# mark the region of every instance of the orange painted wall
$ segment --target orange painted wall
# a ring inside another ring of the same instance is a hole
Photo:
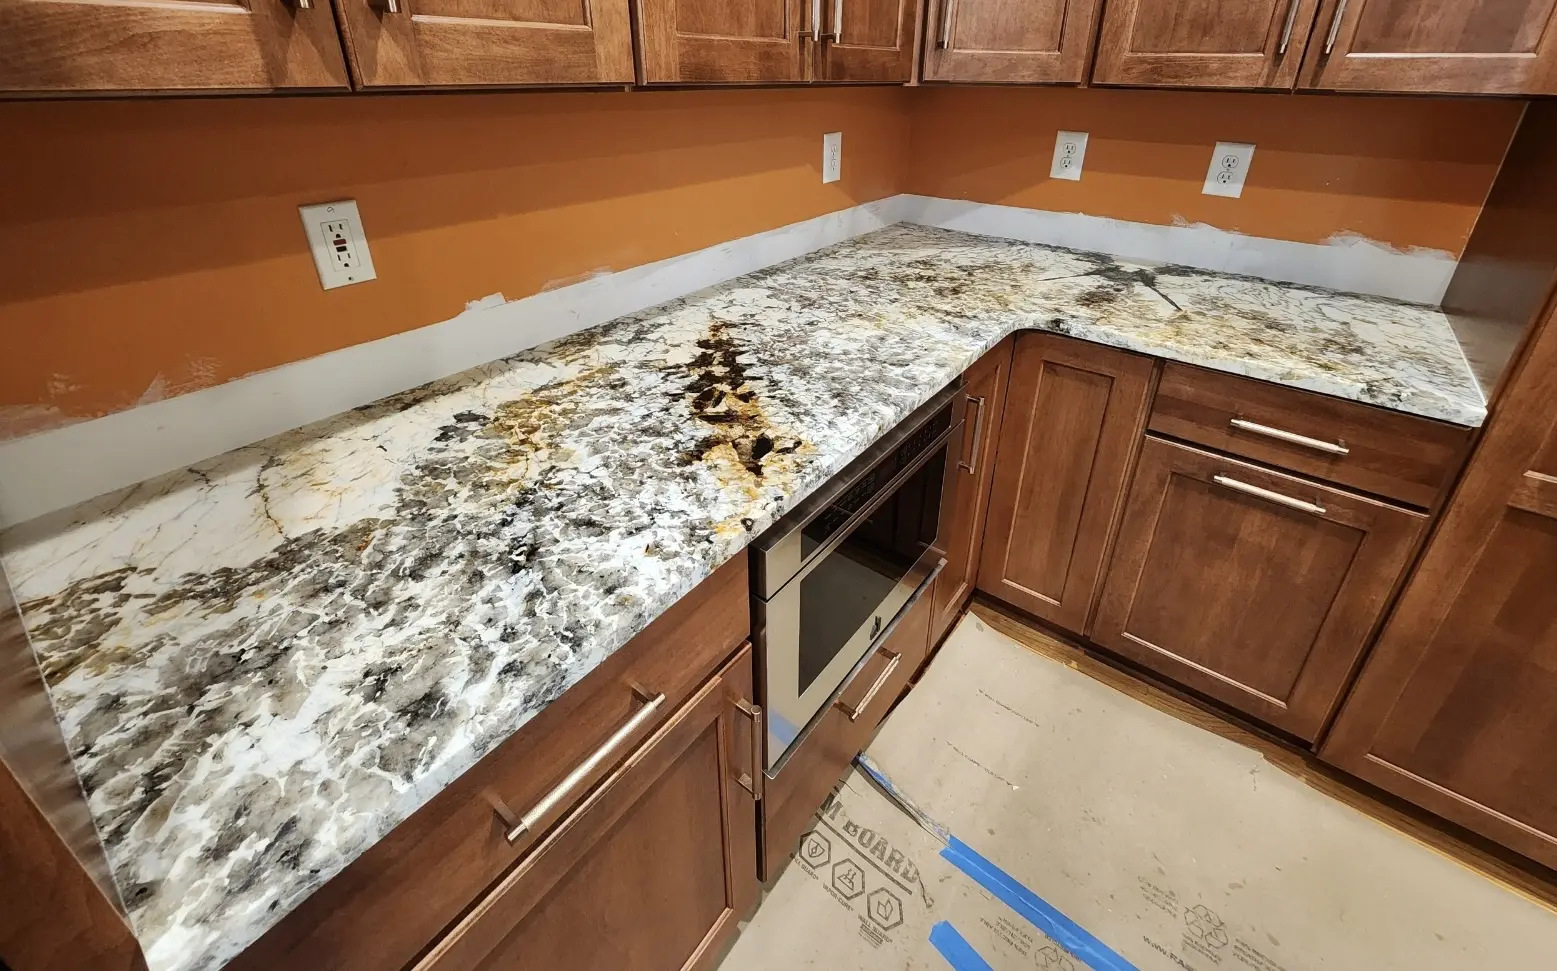
[[[909,190],[921,194],[1162,224],[1183,220],[1258,236],[1320,243],[1337,234],[1354,233],[1397,246],[1461,252],[1522,113],[1522,102],[1486,99],[1437,99],[1099,89],[957,87],[922,89],[915,99]],[[1213,144],[1219,140],[1255,143],[1256,151],[1242,199],[1228,199],[1201,194]],[[1048,179],[1056,130],[1090,132],[1081,182]]]
[[[0,187],[0,438],[98,415],[450,318],[470,300],[500,291],[511,300],[600,269],[624,269],[902,192],[909,129],[903,88],[552,93],[0,104]],[[378,274],[377,282],[322,292],[295,212],[298,204],[350,197],[358,200]],[[844,179],[824,187],[819,178],[822,133],[846,131]]]

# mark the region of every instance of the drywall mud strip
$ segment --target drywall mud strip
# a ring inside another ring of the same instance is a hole
[[[953,835],[941,856],[979,883],[985,890],[1004,902],[1051,939],[1085,962],[1095,971],[1139,971],[1136,967],[1076,923]]]
[[[991,967],[948,921],[943,920],[933,926],[929,935],[929,941],[947,961],[955,971],[994,971]]]

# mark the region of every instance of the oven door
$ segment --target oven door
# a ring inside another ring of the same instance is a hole
[[[926,451],[847,528],[829,538],[824,549],[806,563],[805,567],[764,603],[757,601],[764,628],[768,775],[775,775],[817,717],[836,699],[927,582],[940,560],[941,506],[956,464],[949,448],[962,422],[956,421]]]

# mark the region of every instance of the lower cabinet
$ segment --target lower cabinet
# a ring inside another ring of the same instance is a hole
[[[986,515],[1011,364],[1013,340],[1007,339],[990,351],[965,373],[966,412],[962,440],[957,449],[956,471],[942,509],[945,565],[936,583],[929,640],[933,644],[941,639],[972,592],[983,544]]]
[[[1551,867],[1557,867],[1557,410],[1557,327],[1550,323],[1504,396],[1475,458],[1320,753],[1325,760]]]
[[[1148,436],[1142,451],[1091,636],[1096,642],[1300,738],[1313,741],[1333,710],[1427,524],[1424,514],[1183,445]]]
[[[415,967],[415,971],[515,971],[519,969],[608,968],[618,971],[670,971],[711,968],[757,899],[756,795],[762,774],[752,709],[752,653],[749,644],[459,922]]]
[[[1109,546],[1148,413],[1156,364],[1155,359],[1060,336],[1027,332],[1017,337],[1007,400],[1002,421],[977,586],[981,590],[1065,629],[1083,633],[1101,580]]]

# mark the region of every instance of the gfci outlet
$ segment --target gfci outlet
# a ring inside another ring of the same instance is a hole
[[[1050,174],[1051,178],[1079,181],[1081,177],[1088,138],[1087,132],[1058,131]]]
[[[822,182],[827,183],[838,182],[841,178],[841,148],[842,132],[833,132],[824,134],[823,145]]]
[[[326,290],[377,279],[355,200],[336,202],[300,207],[300,213],[322,286]]]
[[[1255,149],[1254,144],[1218,142],[1213,153],[1202,194],[1235,198],[1240,198]]]

